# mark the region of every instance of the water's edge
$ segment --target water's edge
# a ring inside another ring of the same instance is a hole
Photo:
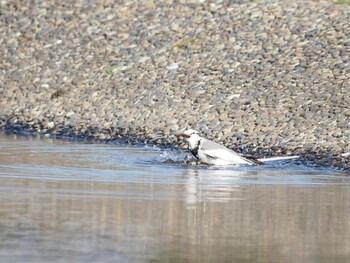
[[[36,136],[76,141],[83,141],[107,144],[116,144],[114,143],[142,146],[156,146],[164,149],[168,148],[169,149],[186,150],[177,143],[163,138],[162,139],[148,138],[141,135],[135,132],[130,132],[124,129],[109,131],[111,134],[109,138],[105,138],[105,135],[96,129],[92,129],[88,132],[82,133],[73,127],[67,127],[59,132],[55,131],[51,131],[39,132],[34,130],[27,124],[18,124],[16,125],[7,125],[0,127],[0,131],[1,131],[7,134],[16,134],[26,136]],[[235,148],[234,150],[245,155],[249,155],[257,158],[272,157],[270,156],[300,155],[299,159],[292,161],[296,164],[301,164],[310,167],[320,167],[329,168],[344,172],[350,172],[350,156],[344,157],[345,156],[334,155],[331,151],[325,152],[300,151],[288,152],[284,149],[278,149],[273,147],[268,149],[246,146]]]

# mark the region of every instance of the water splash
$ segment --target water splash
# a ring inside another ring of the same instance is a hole
[[[181,155],[180,153],[176,153],[173,151],[166,150],[165,152],[163,149],[157,157],[157,161],[162,163],[169,164],[185,164],[183,154]]]

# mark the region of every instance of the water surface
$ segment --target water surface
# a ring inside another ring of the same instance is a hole
[[[184,159],[188,153],[155,148],[112,144],[100,144],[43,138],[0,134],[0,262],[228,262],[350,262],[350,175],[327,169],[312,169],[287,163],[279,163],[262,167],[218,168],[185,164]]]

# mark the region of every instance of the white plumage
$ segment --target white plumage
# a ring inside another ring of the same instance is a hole
[[[261,159],[251,159],[237,153],[231,150],[224,146],[217,143],[201,137],[197,131],[190,129],[188,129],[178,135],[181,135],[188,144],[189,148],[194,156],[202,162],[207,164],[216,165],[260,165],[266,162],[280,160],[294,159],[300,156],[277,157]]]

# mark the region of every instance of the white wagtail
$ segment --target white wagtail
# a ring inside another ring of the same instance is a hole
[[[299,156],[274,157],[270,158],[256,159],[249,158],[233,151],[224,146],[217,143],[204,138],[199,135],[199,132],[191,129],[188,129],[178,134],[179,137],[183,137],[185,142],[187,143],[191,152],[197,159],[206,164],[217,165],[260,165],[266,162],[272,161],[292,159],[298,158]]]

